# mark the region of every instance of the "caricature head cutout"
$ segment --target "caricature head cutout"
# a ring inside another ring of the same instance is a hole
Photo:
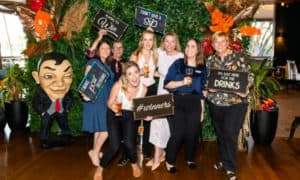
[[[45,92],[48,96],[50,98],[54,100],[57,99],[62,99],[66,94],[69,90],[72,82],[72,76],[73,72],[71,64],[69,60],[63,54],[52,52],[53,53],[48,53],[43,56],[40,60],[37,67],[37,71],[32,71],[32,75],[38,85],[39,83],[41,87]]]

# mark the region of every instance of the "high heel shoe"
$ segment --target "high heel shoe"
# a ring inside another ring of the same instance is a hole
[[[161,162],[157,162],[159,163],[153,163],[151,170],[153,171],[157,169],[160,165]]]
[[[167,162],[166,163],[166,167],[168,172],[172,174],[174,174],[178,171],[177,170],[174,165],[172,165]]]

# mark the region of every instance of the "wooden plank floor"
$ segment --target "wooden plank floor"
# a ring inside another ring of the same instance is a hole
[[[87,180],[92,179],[96,168],[92,166],[87,154],[90,144],[87,136],[76,137],[75,142],[72,146],[47,150],[41,149],[39,145],[38,135],[29,133],[12,133],[9,138],[6,133],[1,133],[0,146],[0,180],[66,180],[70,179],[75,180]],[[271,146],[258,146],[250,142],[248,152],[239,152],[238,157],[238,177],[243,180],[275,180],[279,179],[292,180],[300,179],[300,139],[296,138],[289,141],[284,138],[276,138]],[[153,172],[148,168],[144,168],[144,175],[138,180],[197,180],[212,180],[225,179],[225,176],[220,172],[216,172],[211,166],[218,160],[218,148],[216,142],[205,142],[198,148],[196,161],[199,167],[195,170],[189,170],[183,159],[183,152],[180,152],[177,163],[178,173],[174,175],[167,173],[164,164],[161,164],[160,168]],[[104,180],[128,180],[133,179],[131,172],[131,168],[129,164],[124,167],[117,167],[117,157],[105,171],[104,176]]]

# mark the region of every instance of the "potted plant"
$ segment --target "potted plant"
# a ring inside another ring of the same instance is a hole
[[[24,100],[25,95],[24,82],[24,74],[25,76],[24,69],[20,68],[18,64],[14,64],[7,69],[7,73],[6,77],[2,80],[2,88],[0,92],[0,104],[2,108],[4,108],[5,112],[5,116],[10,118],[7,118],[7,122],[11,130],[24,130],[26,127],[28,116],[28,108]]]
[[[266,59],[259,63],[251,63],[250,66],[251,72],[253,73],[254,79],[253,86],[250,92],[251,102],[251,109],[252,109],[250,117],[250,125],[251,133],[255,143],[260,144],[264,144],[266,145],[271,144],[275,136],[276,131],[277,127],[278,115],[278,108],[275,103],[277,102],[272,99],[276,92],[280,91],[280,84],[275,78],[270,75],[270,71],[272,70],[272,66],[270,62]]]

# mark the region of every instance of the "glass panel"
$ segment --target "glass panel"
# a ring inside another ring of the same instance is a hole
[[[22,52],[26,47],[26,36],[23,30],[23,27],[18,16],[11,14],[1,13],[0,11],[0,40],[1,54],[0,52],[3,68],[4,68],[12,64],[16,64],[17,63],[21,65],[19,66],[24,66],[24,58]]]
[[[257,22],[253,22],[252,25],[253,26],[261,30],[261,35],[252,36],[250,41],[249,50],[251,56],[262,56],[273,57],[274,55],[274,22],[272,21],[255,21]]]

